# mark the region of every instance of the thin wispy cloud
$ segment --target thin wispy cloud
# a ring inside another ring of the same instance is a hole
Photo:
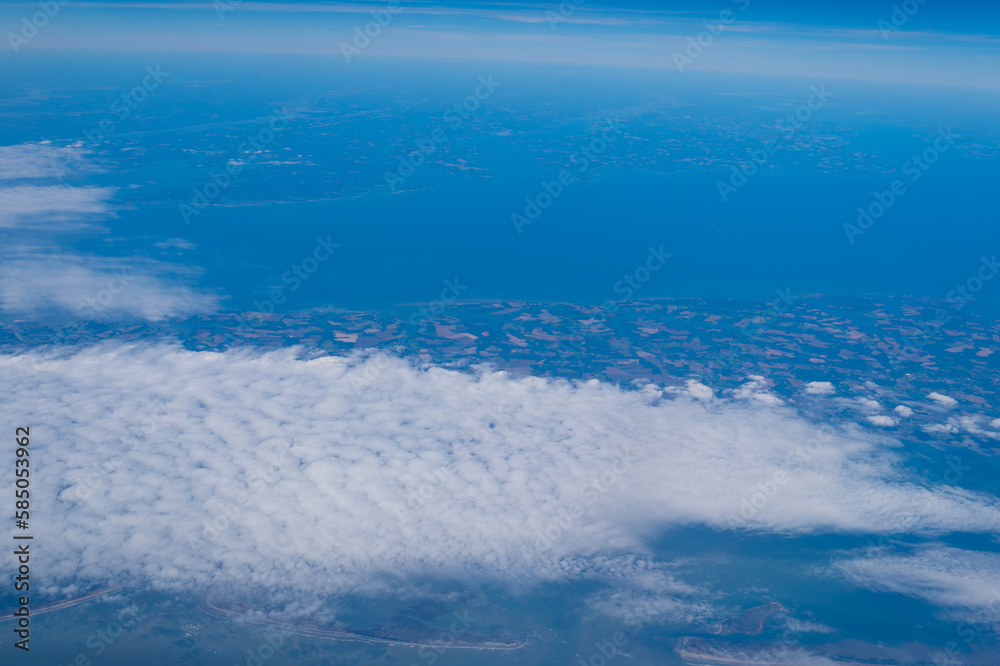
[[[0,188],[0,227],[18,227],[34,230],[60,230],[84,228],[99,220],[108,218],[114,213],[109,201],[115,193],[115,188],[89,187],[73,187],[65,185],[45,186],[26,185]]]
[[[379,24],[377,37],[359,58],[423,58],[611,66],[676,72],[671,52],[704,51],[689,71],[745,73],[988,88],[1000,87],[995,71],[1000,37],[983,29],[981,24],[956,23],[952,30],[920,30],[908,24],[895,25],[889,40],[876,12],[851,14],[848,18],[818,10],[802,15],[798,22],[782,20],[749,4],[725,3],[711,10],[680,8],[673,10],[580,3],[567,8],[561,5],[402,3],[389,14],[383,2],[317,3],[242,2],[225,5],[221,3],[138,2],[122,3],[92,2],[73,5],[81,9],[120,11],[122,22],[100,24],[95,30],[72,29],[73,16],[54,26],[32,44],[32,48],[107,50],[145,50],[334,55],[371,21]],[[261,33],[259,28],[274,15],[284,15],[283,31]],[[526,53],[522,49],[525,40],[540,39],[539,48]],[[154,10],[167,17],[162,24],[152,25],[148,19]],[[197,16],[197,30],[190,30],[190,21]]]
[[[56,316],[99,321],[126,319],[141,319],[155,321],[184,315],[209,313],[218,309],[220,296],[192,286],[201,270],[189,267],[137,257],[103,257],[67,252],[18,252],[4,262],[4,269],[0,277],[0,312],[10,315],[35,317]]]
[[[115,216],[113,200],[117,188],[88,185],[49,184],[54,180],[99,172],[80,145],[58,146],[46,143],[34,143],[0,147],[0,228],[11,231],[0,250],[3,270],[0,274],[0,313],[15,316],[44,317],[54,316],[90,320],[142,319],[156,321],[171,317],[215,311],[221,297],[195,285],[201,269],[149,259],[141,256],[108,257],[80,253],[63,246],[66,233],[89,234],[107,230],[101,225]],[[172,247],[184,247],[184,239],[171,239]]]
[[[853,584],[873,590],[911,596],[948,610],[953,616],[970,621],[1000,627],[1000,554],[981,552],[932,545],[916,548],[909,552],[877,552],[871,555],[844,559],[835,564],[835,570]]]
[[[85,152],[78,146],[56,146],[45,142],[0,146],[0,181],[31,179],[57,179],[73,174],[88,173],[96,171],[95,165],[87,160]]]

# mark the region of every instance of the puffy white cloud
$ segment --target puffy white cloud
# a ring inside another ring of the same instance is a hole
[[[896,414],[903,418],[907,418],[913,415],[913,410],[909,407],[905,405],[898,405],[893,410]]]
[[[715,396],[712,388],[699,382],[690,379],[686,384],[685,390],[689,396],[701,400],[712,400]]]
[[[781,405],[784,401],[768,390],[769,388],[767,380],[763,376],[757,375],[752,375],[748,377],[748,381],[733,391],[733,396],[742,400],[748,400],[758,402],[765,405],[774,406]]]
[[[882,405],[876,400],[869,398],[863,397],[859,397],[857,400],[857,404],[861,409],[869,411],[876,411],[882,409]]]
[[[927,397],[929,398],[939,405],[948,408],[954,407],[958,404],[957,400],[949,396],[936,392],[930,392]]]
[[[815,381],[806,383],[805,392],[808,394],[825,396],[835,393],[835,388],[831,382],[821,381]]]
[[[897,425],[898,422],[896,418],[885,415],[871,415],[867,417],[867,421],[876,426],[883,427],[891,427]]]
[[[786,532],[890,532],[912,516],[913,533],[1000,530],[1000,504],[994,497],[910,480],[884,439],[857,429],[820,428],[790,408],[760,402],[759,387],[740,397],[706,400],[649,389],[628,391],[600,382],[576,383],[422,367],[392,357],[299,359],[296,351],[187,352],[171,346],[106,344],[73,352],[50,349],[0,357],[4,411],[33,426],[33,460],[46,471],[32,485],[42,549],[37,564],[53,587],[85,582],[127,581],[169,589],[199,590],[215,584],[257,591],[285,588],[330,593],[389,591],[396,593],[414,581],[437,577],[518,585],[585,577],[631,581],[592,601],[596,609],[614,613],[636,600],[651,614],[697,617],[704,609],[680,574],[643,564],[649,538],[676,524]],[[762,493],[767,499],[738,519],[745,500]]]
[[[185,284],[198,274],[196,270],[167,263],[132,257],[118,259],[74,254],[43,254],[36,251],[21,251],[4,263],[4,270],[0,277],[0,312],[23,316],[43,315],[52,312],[66,313],[82,319],[109,320],[132,317],[155,321],[174,316],[215,311],[218,304],[218,296],[191,287]]]

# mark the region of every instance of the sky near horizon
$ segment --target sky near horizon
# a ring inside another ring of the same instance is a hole
[[[666,75],[682,75],[700,71],[768,75],[820,76],[833,78],[987,88],[1000,88],[1000,36],[997,7],[978,3],[910,0],[898,3],[794,3],[760,0],[657,3],[556,2],[546,3],[369,2],[325,3],[215,0],[198,2],[121,2],[7,3],[0,6],[0,21],[5,43],[1,59],[16,63],[42,51],[148,51],[331,56],[331,66],[344,67],[359,59],[431,59],[625,67],[663,70]]]

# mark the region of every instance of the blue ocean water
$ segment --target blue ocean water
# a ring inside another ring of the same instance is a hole
[[[507,299],[598,303],[623,296],[614,286],[644,263],[651,247],[664,249],[672,258],[630,295],[634,297],[692,296],[769,299],[778,288],[800,293],[899,294],[942,297],[1000,245],[1000,230],[982,222],[992,214],[991,190],[1000,169],[984,148],[990,135],[989,103],[922,96],[898,86],[889,97],[878,89],[844,82],[720,77],[709,86],[665,81],[661,75],[505,66],[449,66],[415,80],[405,66],[369,65],[381,85],[365,87],[360,74],[322,71],[291,58],[267,60],[252,72],[244,65],[216,61],[205,67],[148,55],[170,74],[164,85],[92,153],[105,170],[84,182],[119,187],[107,235],[66,236],[63,241],[96,253],[157,255],[154,243],[179,238],[194,246],[169,258],[204,269],[196,286],[222,294],[225,308],[250,310],[277,286],[285,291],[279,311],[329,305],[370,309],[431,300],[457,278],[462,299]],[[775,137],[775,121],[801,105],[814,85],[826,85],[834,94],[773,158],[724,201],[718,191],[736,163]],[[72,115],[66,123],[19,127],[17,141],[57,140],[83,134],[99,120],[102,106],[128,79],[122,65],[95,64],[106,86],[62,102]],[[613,142],[527,227],[512,222],[584,145],[613,117],[624,118],[628,140]],[[390,195],[384,175],[397,169],[398,159],[440,127],[449,134],[448,152],[417,169],[402,191]],[[264,157],[239,155],[236,147],[278,106],[293,110],[289,129],[277,134]],[[179,211],[233,158],[247,162],[233,184],[186,223]],[[852,244],[844,230],[897,178],[904,178],[908,190]],[[479,75],[502,82],[456,132],[443,118],[445,110],[474,90]],[[924,151],[943,126],[961,136],[915,183],[901,172],[908,160]],[[341,247],[294,291],[281,276],[312,253],[318,236]],[[213,86],[215,106],[197,95],[203,85]],[[73,73],[41,70],[53,84]]]

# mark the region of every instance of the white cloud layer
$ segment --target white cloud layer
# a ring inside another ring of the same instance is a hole
[[[177,590],[201,590],[212,583],[261,591],[281,588],[336,593],[404,590],[411,581],[439,577],[519,585],[584,577],[628,579],[630,599],[644,602],[648,612],[694,617],[703,612],[694,592],[669,572],[642,564],[649,538],[674,524],[790,532],[890,532],[913,515],[912,532],[999,531],[1000,505],[995,498],[959,489],[911,483],[884,439],[860,429],[822,430],[791,409],[764,398],[763,382],[755,379],[728,398],[666,394],[653,388],[630,392],[595,381],[577,383],[430,368],[387,357],[299,359],[294,352],[187,352],[171,346],[107,344],[73,353],[53,350],[0,357],[5,413],[33,426],[33,459],[44,472],[33,481],[33,507],[38,513],[39,566],[55,589],[79,582],[126,582]],[[595,609],[622,614],[630,607],[620,594],[595,598]],[[754,511],[740,513],[749,499]]]

